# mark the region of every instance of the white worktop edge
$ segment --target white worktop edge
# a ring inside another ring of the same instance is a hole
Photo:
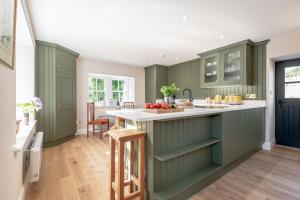
[[[163,120],[175,118],[180,118],[192,116],[203,115],[208,115],[221,113],[226,112],[234,111],[243,110],[266,107],[266,101],[262,100],[245,100],[242,105],[228,105],[228,107],[219,109],[217,108],[213,108],[209,109],[205,108],[199,108],[187,109],[186,108],[184,112],[179,112],[160,114],[156,114],[143,112],[143,109],[138,109],[118,110],[110,110],[106,111],[106,113],[112,115],[135,121],[144,121]],[[206,105],[204,101],[200,101],[194,102],[196,106],[197,105]]]

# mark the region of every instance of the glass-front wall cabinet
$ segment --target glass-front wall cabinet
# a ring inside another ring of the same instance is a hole
[[[230,81],[228,82],[236,81],[240,81],[241,79],[241,50],[235,50],[237,51],[232,51],[224,53],[224,63],[223,68],[224,66],[224,72],[223,77],[224,75],[224,81]]]
[[[252,85],[252,69],[253,67],[252,62],[253,58],[252,56],[253,48],[253,44],[250,40],[246,40],[238,43],[206,52],[199,54],[201,59],[201,75],[202,79],[201,83],[201,87],[206,88],[216,87],[220,86],[239,85]]]
[[[208,85],[212,85],[210,86],[216,85],[219,81],[219,64],[220,66],[219,59],[219,55],[217,54],[212,54],[214,55],[210,55],[203,58],[202,65],[203,75],[204,75],[202,80],[203,84]]]

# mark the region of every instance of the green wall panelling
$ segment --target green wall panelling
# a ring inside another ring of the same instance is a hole
[[[256,100],[265,100],[266,96],[266,47],[268,40],[254,44],[252,52],[252,61],[253,65],[252,72],[252,81],[251,85],[240,85],[222,86],[214,88],[201,88],[200,71],[200,66],[201,62],[200,58],[177,64],[168,67],[168,72],[167,76],[168,84],[175,83],[182,90],[177,93],[177,98],[188,98],[188,96],[183,96],[181,91],[185,88],[191,88],[194,98],[204,98],[207,96],[213,97],[217,94],[224,96],[231,94],[241,94],[245,100],[247,93],[252,93],[256,94]],[[146,97],[148,92],[146,91]]]
[[[181,91],[176,94],[178,99],[179,98],[183,98],[182,91],[183,89],[187,88],[191,88],[194,97],[196,97],[200,96],[200,59],[196,59],[190,61],[174,65],[168,67],[168,80],[169,84],[174,83],[181,89]],[[189,96],[185,96],[186,99]]]
[[[42,110],[37,115],[37,119],[38,123],[37,130],[44,132],[44,146],[50,146],[58,144],[74,137],[76,130],[76,59],[78,54],[59,45],[41,41],[37,41],[36,54],[36,96],[38,96],[42,99],[44,106]]]

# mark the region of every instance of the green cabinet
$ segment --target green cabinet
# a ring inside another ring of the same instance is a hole
[[[76,59],[78,54],[59,45],[41,41],[37,41],[36,56],[36,96],[40,97],[44,104],[44,108],[37,114],[38,127],[38,131],[44,131],[44,146],[50,146],[55,145],[74,137],[76,130]]]
[[[221,74],[220,67],[220,55],[217,53],[211,53],[213,54],[208,54],[201,57],[201,76],[201,83],[202,87],[203,85],[213,87],[211,86],[216,86],[220,85],[220,78]]]
[[[254,43],[250,40],[246,40],[241,42],[230,45],[213,50],[200,54],[201,60],[201,68],[200,72],[201,76],[201,87],[205,88],[221,86],[238,85],[252,85],[252,71],[253,65],[252,61],[253,59],[252,55],[253,47]]]
[[[167,85],[168,83],[168,69],[166,66],[160,65],[151,65],[153,66],[146,67],[145,70],[145,101],[151,103],[155,103],[156,99],[162,99],[163,97],[162,92],[161,94],[160,89],[163,85]]]

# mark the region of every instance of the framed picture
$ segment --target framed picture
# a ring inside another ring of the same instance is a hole
[[[0,53],[0,62],[2,62],[14,69],[14,65],[15,45],[15,40],[16,18],[16,0],[0,0]]]

